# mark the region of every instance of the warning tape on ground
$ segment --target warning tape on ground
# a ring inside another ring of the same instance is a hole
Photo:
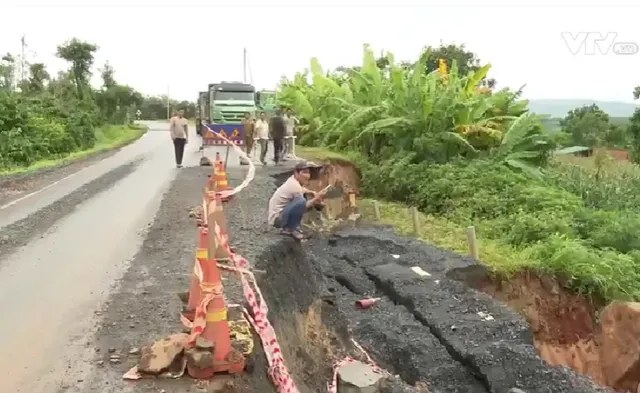
[[[216,222],[214,226],[214,234],[219,242],[226,250],[233,264],[230,268],[238,272],[241,280],[244,296],[251,310],[251,314],[244,310],[247,317],[261,339],[269,367],[268,373],[279,393],[300,393],[291,377],[283,359],[281,350],[274,330],[267,317],[268,307],[255,281],[255,277],[249,270],[249,265],[246,259],[232,250],[228,243],[228,234],[224,233]],[[203,288],[204,297],[198,307],[197,305],[193,324],[181,315],[181,319],[184,325],[192,329],[192,335],[189,339],[194,340],[203,331],[206,324],[206,309],[209,302],[216,296],[221,295],[217,288]],[[221,193],[222,198],[234,195],[248,186],[255,176],[255,167],[241,148],[234,144],[225,137],[220,136],[243,158],[249,162],[249,170],[243,182],[233,189]],[[199,265],[200,261],[195,260],[194,272],[202,284],[202,271]],[[253,288],[247,278],[250,277],[253,284]],[[210,128],[203,123],[203,127]]]

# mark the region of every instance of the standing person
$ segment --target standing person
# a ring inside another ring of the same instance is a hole
[[[174,146],[176,164],[177,168],[183,168],[182,161],[183,159],[185,146],[188,142],[188,121],[184,117],[184,110],[180,109],[170,120],[170,133]]]
[[[294,131],[298,123],[298,119],[295,117],[291,108],[287,108],[286,125],[286,137],[285,152],[284,157],[293,157]]]
[[[249,158],[251,158],[254,142],[254,133],[255,119],[253,119],[250,113],[246,112],[244,117],[241,123],[242,123],[244,132],[244,138],[245,152]]]
[[[271,119],[270,124],[270,128],[271,136],[273,140],[274,152],[274,159],[275,165],[279,165],[280,158],[282,157],[283,149],[283,139],[286,133],[286,125],[285,114],[281,108],[276,113]]]
[[[266,156],[268,148],[269,136],[269,125],[267,121],[265,112],[260,112],[260,117],[255,123],[254,127],[255,133],[255,137],[259,139],[260,151],[260,160],[263,165],[266,165]]]
[[[269,202],[268,209],[268,220],[269,224],[281,229],[281,232],[292,236],[297,240],[304,239],[304,235],[301,230],[301,224],[304,213],[310,208],[320,203],[326,194],[326,190],[315,192],[308,190],[305,186],[308,182],[310,178],[310,169],[318,166],[310,162],[300,161],[295,166],[293,175],[275,191]],[[309,194],[313,196],[307,201],[304,196],[304,194]]]

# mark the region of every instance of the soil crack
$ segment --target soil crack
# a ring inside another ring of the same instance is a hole
[[[471,372],[471,373],[483,386],[488,393],[492,393],[491,385],[484,374],[469,361],[456,352],[453,346],[448,343],[437,328],[437,327],[430,323],[416,310],[412,300],[404,298],[391,288],[383,283],[380,279],[363,269],[364,273],[376,286],[386,296],[396,304],[403,306],[421,324],[428,329],[430,333],[434,336],[445,349],[452,359],[456,361]],[[454,329],[455,325],[450,328]]]

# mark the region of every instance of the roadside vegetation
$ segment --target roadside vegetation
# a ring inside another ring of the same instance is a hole
[[[575,109],[562,120],[560,131],[548,132],[541,117],[526,110],[528,101],[520,99],[522,90],[497,89],[495,81],[487,78],[491,65],[483,65],[462,47],[427,48],[416,62],[397,63],[389,52],[377,59],[369,47],[365,46],[362,65],[327,72],[312,58],[310,68],[281,83],[280,99],[303,119],[299,135],[302,152],[317,157],[328,154],[345,157],[356,162],[363,173],[363,194],[385,202],[381,217],[407,231],[410,226],[406,205],[417,206],[423,215],[422,237],[434,243],[463,252],[467,250],[464,227],[475,225],[480,244],[480,259],[498,274],[510,274],[523,269],[533,269],[566,277],[570,286],[579,292],[605,299],[640,299],[640,198],[637,191],[640,184],[640,171],[635,164],[615,162],[605,151],[583,159],[558,159],[553,152],[562,146],[614,146],[629,149],[636,158],[640,139],[640,113],[636,112],[627,124],[612,123],[606,114],[594,106]]]
[[[58,46],[56,52],[58,57],[68,62],[69,68],[52,76],[44,63],[29,63],[9,53],[0,58],[0,174],[19,172],[57,164],[63,160],[78,158],[97,151],[118,147],[140,136],[144,131],[142,127],[133,124],[140,109],[142,119],[166,119],[167,97],[145,97],[133,88],[117,82],[114,69],[108,62],[99,68],[102,84],[98,88],[90,85],[95,54],[98,49],[97,45],[74,38]],[[194,103],[169,100],[171,108],[179,107],[195,113]]]

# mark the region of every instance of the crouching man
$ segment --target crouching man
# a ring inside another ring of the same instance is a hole
[[[305,237],[301,230],[301,224],[303,216],[309,208],[319,205],[326,194],[326,189],[319,192],[314,192],[305,188],[311,176],[310,171],[313,168],[317,168],[317,165],[304,161],[300,161],[295,166],[293,175],[286,180],[274,193],[269,202],[269,209],[268,222],[276,228],[280,228],[283,233],[288,234],[298,240],[302,240]],[[311,195],[310,199],[305,199],[305,194]]]

